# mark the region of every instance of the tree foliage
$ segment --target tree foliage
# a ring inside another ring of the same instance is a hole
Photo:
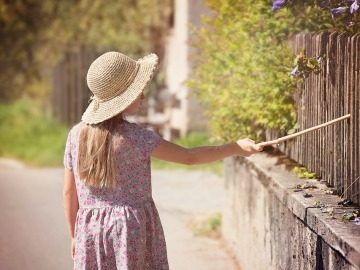
[[[65,0],[61,1],[51,0],[46,1],[36,0],[0,0],[0,37],[2,41],[0,45],[0,100],[4,101],[14,99],[27,92],[42,79],[47,70],[61,59],[65,52],[85,49],[98,51],[111,50],[122,51],[135,58],[149,52],[156,52],[161,56],[164,52],[163,42],[172,12],[171,0],[124,0],[120,1],[84,0]],[[37,95],[39,90],[35,90],[32,94]]]
[[[234,140],[244,136],[249,136],[257,140],[264,139],[265,131],[273,129],[288,131],[296,127],[296,109],[293,103],[292,95],[296,90],[295,81],[289,76],[291,70],[294,57],[289,47],[289,39],[292,34],[302,31],[316,31],[336,29],[337,23],[333,21],[327,12],[318,7],[311,7],[301,4],[291,9],[283,9],[272,13],[270,1],[260,0],[239,1],[231,0],[208,0],[207,4],[213,12],[213,18],[204,18],[205,25],[200,31],[196,32],[197,38],[193,45],[197,48],[197,52],[193,57],[196,64],[190,84],[195,90],[201,101],[206,105],[213,129],[218,136],[225,140]]]
[[[52,8],[47,9],[42,1],[24,1],[20,0],[10,1],[0,0],[0,37],[1,41],[0,46],[0,82],[1,86],[0,99],[8,99],[14,96],[18,96],[21,92],[30,78],[34,79],[39,78],[39,74],[36,69],[40,61],[39,56],[36,52],[42,47],[43,40],[41,39],[52,20],[51,15],[53,12]]]

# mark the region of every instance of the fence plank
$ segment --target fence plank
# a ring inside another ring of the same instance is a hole
[[[72,125],[79,122],[83,113],[87,107],[90,93],[86,83],[86,73],[90,65],[100,54],[83,50],[76,53],[70,52],[65,54],[62,62],[58,66],[54,68],[53,75],[52,112],[53,116],[70,125]]]
[[[298,92],[294,96],[295,105],[298,109],[297,118],[301,130],[326,122],[349,113],[352,115],[351,119],[298,138],[282,144],[278,148],[300,164],[305,166],[310,170],[318,174],[330,184],[335,186],[341,192],[346,191],[345,196],[358,204],[360,200],[360,180],[356,178],[360,177],[360,145],[359,141],[360,113],[360,34],[349,36],[349,34],[329,33],[300,33],[294,36],[292,44],[293,53],[298,54],[303,47],[308,57],[316,57],[325,53],[327,58],[320,75],[311,75],[305,81]],[[272,140],[284,135],[283,132],[273,130],[267,134],[267,139]]]

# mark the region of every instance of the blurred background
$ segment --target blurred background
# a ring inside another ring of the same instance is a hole
[[[295,35],[301,32],[338,31],[359,32],[359,11],[334,20],[328,11],[333,4],[323,8],[314,1],[291,1],[289,7],[272,12],[271,1],[190,0],[126,0],[105,2],[100,0],[54,1],[21,0],[11,1],[0,0],[0,86],[0,156],[16,158],[32,165],[48,166],[61,165],[65,138],[69,128],[80,120],[81,116],[88,104],[90,93],[86,84],[87,69],[93,60],[106,51],[121,51],[136,60],[153,51],[160,56],[160,66],[147,92],[147,101],[139,116],[134,120],[159,132],[165,139],[174,140],[191,136],[189,144],[204,144],[236,140],[242,137],[249,137],[257,141],[265,140],[269,129],[291,134],[301,126],[297,121],[297,105],[294,99],[303,85],[289,75],[295,64],[295,56],[300,53]],[[345,19],[352,19],[351,27],[343,23]],[[309,69],[320,68],[318,64]]]
[[[154,51],[160,58],[160,66],[154,79],[147,92],[147,102],[136,121],[153,128],[167,139],[183,136],[192,131],[205,131],[207,126],[198,104],[184,83],[188,79],[190,66],[189,59],[192,49],[188,43],[190,39],[190,25],[197,27],[201,24],[201,15],[207,12],[202,0],[191,3],[170,0],[134,1],[82,1],[0,1],[1,15],[0,75],[1,87],[0,94],[1,142],[0,155],[20,159],[31,165],[60,165],[65,137],[69,128],[80,120],[82,114],[87,107],[90,94],[86,84],[87,69],[93,60],[106,51],[117,51],[125,53],[136,60]]]
[[[358,1],[197,0],[62,0],[0,0],[0,202],[3,207],[0,222],[0,269],[71,269],[70,244],[62,207],[62,164],[65,142],[69,129],[79,121],[88,104],[90,93],[86,84],[86,73],[93,60],[106,51],[120,51],[136,60],[150,53],[156,53],[160,59],[159,69],[146,92],[147,100],[138,116],[130,120],[152,129],[167,139],[186,147],[216,144],[246,137],[259,141],[274,139],[324,122],[347,113],[354,115],[350,129],[352,144],[346,144],[348,136],[346,127],[337,130],[327,129],[325,135],[309,135],[300,140],[283,144],[278,149],[330,184],[357,203],[360,199],[358,175],[359,170],[358,115],[360,21]],[[171,269],[194,270],[240,269],[221,243],[221,226],[225,227],[224,197],[233,198],[223,194],[224,187],[223,162],[217,162],[206,165],[189,167],[167,163],[154,159],[152,163],[154,174],[154,198],[162,218],[168,246]],[[244,216],[243,206],[250,208],[251,202],[236,203],[239,210],[229,203],[227,209],[233,210],[236,223]],[[248,215],[249,224],[258,223],[256,216]],[[228,190],[243,190],[236,182],[235,187],[227,185]],[[240,227],[237,237],[257,234],[246,234]],[[229,229],[228,243],[236,243]],[[345,159],[351,155],[350,163]]]
[[[75,1],[46,1],[34,0],[4,1],[0,0],[0,202],[4,207],[0,224],[0,269],[72,269],[72,262],[69,252],[69,238],[62,205],[62,165],[65,142],[69,129],[79,121],[88,104],[91,95],[86,83],[86,73],[91,63],[101,54],[108,51],[119,51],[136,60],[152,52],[160,57],[160,65],[152,82],[146,91],[147,100],[138,116],[130,120],[153,129],[167,139],[189,147],[216,143],[210,137],[206,118],[201,107],[185,82],[189,79],[191,67],[190,57],[195,50],[189,43],[195,29],[201,29],[201,16],[211,13],[203,1],[146,0],[96,1],[83,0]],[[222,162],[218,162],[201,167],[189,167],[153,160],[152,167],[160,171],[155,171],[154,196],[163,220],[170,253],[171,269],[209,269],[211,264],[215,269],[231,267],[233,263],[215,240],[219,237],[220,214],[222,198],[219,194],[221,185]],[[213,235],[208,239],[195,239],[196,235]],[[210,255],[223,263],[215,263],[210,260],[204,264]],[[194,170],[195,172],[171,173],[174,170]],[[203,178],[208,179],[199,184],[190,183]],[[201,213],[200,220],[194,220],[194,213]],[[204,183],[207,188],[206,194],[202,191]],[[192,241],[192,246],[188,247],[187,243]],[[202,173],[196,170],[211,171]]]

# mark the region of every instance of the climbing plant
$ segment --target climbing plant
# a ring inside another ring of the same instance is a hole
[[[193,56],[195,67],[189,85],[194,89],[196,94],[205,106],[211,122],[211,126],[216,136],[226,141],[248,136],[257,140],[263,140],[266,130],[277,129],[287,132],[296,128],[296,111],[292,97],[297,90],[295,81],[290,74],[294,67],[293,63],[295,57],[289,47],[289,41],[292,35],[299,32],[330,30],[340,29],[341,25],[330,16],[328,11],[316,5],[312,6],[305,4],[312,1],[299,1],[290,8],[282,8],[272,12],[270,1],[260,0],[237,1],[233,0],[207,0],[208,7],[213,11],[212,15],[203,19],[204,25],[201,29],[195,32],[197,39],[192,45],[197,49]],[[317,64],[311,59],[310,63],[314,72]],[[300,61],[295,62],[299,65]]]
[[[125,0],[112,2],[97,0],[90,1],[86,0],[65,0],[61,1],[51,0],[46,1],[36,0],[16,0],[12,1],[0,0],[0,103],[12,101],[25,94],[29,96],[44,100],[49,92],[49,86],[42,90],[41,81],[49,80],[51,67],[55,65],[67,52],[74,52],[86,49],[92,51],[116,50],[121,51],[134,58],[138,58],[149,52],[157,52],[161,57],[163,53],[166,30],[170,27],[173,4],[171,0],[148,1],[144,0]]]
[[[343,28],[351,32],[359,32],[360,28],[360,0],[308,0],[304,1],[296,0],[273,0],[272,11],[276,11],[283,8],[288,8],[293,11],[299,9],[299,6],[306,7],[318,7],[324,10],[329,10],[328,16],[329,14],[337,23],[339,28]]]

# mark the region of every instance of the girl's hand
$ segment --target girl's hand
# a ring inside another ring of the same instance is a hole
[[[74,260],[75,250],[75,239],[73,238],[71,238],[71,255],[73,260]]]
[[[259,152],[262,151],[263,147],[257,146],[254,141],[248,138],[243,139],[239,140],[236,142],[240,149],[239,150],[239,155],[246,157],[252,156],[251,155]]]

